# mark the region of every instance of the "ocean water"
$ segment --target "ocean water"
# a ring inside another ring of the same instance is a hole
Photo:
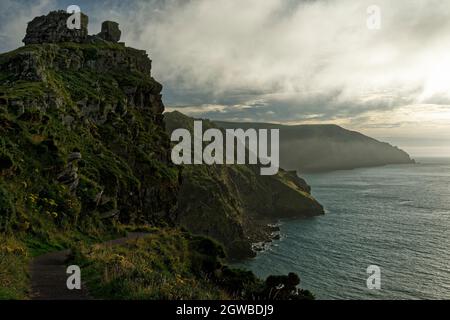
[[[238,265],[250,269],[262,277],[272,274],[286,274],[291,271],[297,272],[302,280],[301,287],[312,291],[318,299],[450,299],[450,159],[419,159],[419,165],[400,165],[308,175],[304,176],[313,189],[313,195],[326,207],[326,215],[309,219],[281,221],[282,240],[273,244],[269,250],[259,254],[257,258],[243,262]],[[378,265],[381,270],[381,290],[367,290],[368,265]]]

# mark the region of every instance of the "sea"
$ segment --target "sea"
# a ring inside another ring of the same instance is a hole
[[[326,215],[305,219],[280,221],[281,240],[275,242],[266,250],[253,259],[242,262],[235,266],[252,270],[260,277],[277,274],[297,273],[301,279],[301,288],[310,290],[317,298],[326,300],[345,299],[407,300],[412,299],[450,299],[450,159],[440,158],[417,159],[417,164],[397,165],[314,174],[302,175],[312,187],[312,193],[325,208]]]

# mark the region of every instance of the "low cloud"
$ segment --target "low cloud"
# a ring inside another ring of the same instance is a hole
[[[2,51],[11,50],[22,45],[22,39],[24,38],[27,25],[27,23],[37,16],[45,14],[54,9],[57,1],[51,0],[41,0],[32,2],[26,1],[2,0],[0,6],[0,48]]]
[[[446,92],[450,90],[450,66],[447,62],[442,71],[442,63],[450,51],[450,44],[444,40],[450,36],[450,4],[440,1],[405,0],[401,1],[377,1],[381,11],[381,30],[369,30],[366,25],[367,8],[373,2],[350,0],[332,1],[228,0],[173,1],[136,3],[138,10],[127,14],[122,21],[127,41],[133,45],[147,49],[155,61],[154,73],[166,86],[166,103],[171,107],[204,109],[206,115],[223,119],[250,118],[259,121],[282,121],[310,119],[327,120],[355,117],[376,110],[384,112],[415,103],[449,104]],[[221,110],[212,111],[204,106],[222,105]]]
[[[145,1],[98,1],[94,3],[82,1],[80,5],[91,17],[90,31],[96,33],[102,20],[117,20],[123,31],[123,39],[128,45],[147,50],[154,61],[153,74],[164,86],[164,99],[170,111],[175,108],[193,115],[229,120],[242,120],[288,122],[332,122],[372,126],[374,116],[388,118],[389,113],[398,117],[395,122],[401,124],[404,116],[395,110],[419,110],[426,113],[434,105],[447,111],[450,100],[450,41],[450,2],[435,0],[376,0],[381,12],[381,30],[369,30],[366,25],[367,9],[374,1],[361,0],[309,0],[149,0]],[[2,20],[15,11],[16,21],[2,22],[1,36],[5,47],[24,32],[27,21],[33,16],[53,9],[64,8],[66,1],[41,0],[38,5],[26,7],[23,1],[18,3],[8,0],[2,3]]]

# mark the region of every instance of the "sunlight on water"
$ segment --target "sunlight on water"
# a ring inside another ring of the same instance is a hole
[[[256,259],[239,264],[252,270],[261,277],[293,271],[298,273],[302,280],[302,287],[313,291],[319,299],[450,299],[450,195],[450,159],[422,159],[418,165],[402,165],[309,175],[304,176],[313,189],[313,194],[325,207],[327,212],[325,216],[308,219],[282,222],[283,239],[275,243],[270,250],[259,255]],[[367,275],[366,270],[369,265],[378,265],[381,269],[381,291],[368,290],[366,286]]]

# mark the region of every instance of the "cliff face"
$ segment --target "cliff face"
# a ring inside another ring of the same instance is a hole
[[[160,93],[163,87],[151,77],[151,61],[145,52],[94,36],[85,38],[79,42],[56,42],[59,38],[53,34],[54,28],[39,38],[44,41],[48,40],[53,43],[29,44],[14,51],[0,55],[0,200],[0,228],[29,228],[37,232],[42,219],[56,225],[76,224],[85,219],[106,219],[117,217],[123,222],[150,222],[168,216],[175,203],[178,186],[178,170],[171,165],[169,140],[165,132],[162,113],[164,109]],[[26,39],[39,39],[30,27],[41,24],[31,23]],[[54,16],[40,20],[54,20]]]
[[[191,232],[208,236],[217,240],[225,246],[229,255],[233,258],[242,258],[254,255],[251,249],[251,243],[269,240],[274,229],[267,225],[281,218],[306,217],[323,214],[323,208],[310,194],[310,189],[306,182],[299,178],[295,174],[281,170],[279,174],[272,176],[261,176],[259,167],[255,165],[222,165],[204,166],[186,165],[183,169],[181,186],[176,213],[176,221]],[[169,134],[177,128],[185,128],[192,131],[194,119],[188,117],[178,112],[165,113],[166,126]],[[204,130],[216,127],[212,122],[204,120],[203,124]]]
[[[382,166],[390,164],[406,164],[414,162],[407,153],[400,149],[366,136],[357,132],[347,130],[335,125],[309,125],[285,126],[276,124],[260,123],[246,123],[216,122],[219,127],[226,128],[271,128],[280,130],[280,163],[281,167],[287,170],[297,170],[301,172],[317,172],[358,168],[363,167]]]

